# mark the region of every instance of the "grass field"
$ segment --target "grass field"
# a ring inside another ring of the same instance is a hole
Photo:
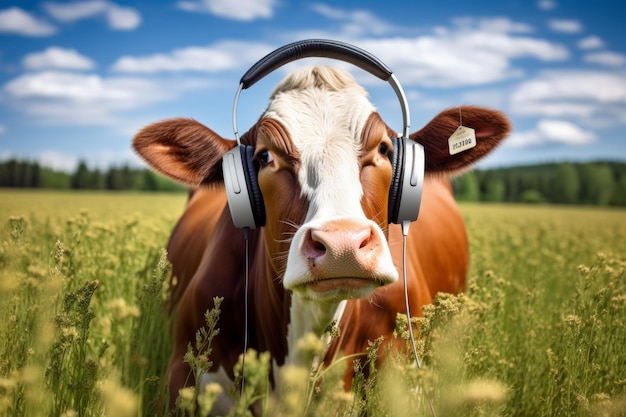
[[[307,387],[294,382],[291,394],[279,400],[264,400],[268,416],[324,415],[322,409],[330,404],[333,415],[412,416],[431,416],[426,397],[440,416],[626,416],[626,211],[538,206],[464,205],[460,206],[467,220],[472,257],[468,294],[457,297],[443,295],[427,308],[419,321],[419,350],[424,359],[423,370],[414,369],[404,357],[391,357],[386,368],[377,371],[372,381],[357,380],[351,395],[334,388],[333,369]],[[163,249],[172,226],[184,208],[185,194],[62,193],[0,190],[0,416],[125,416],[156,415],[162,412],[158,400],[169,350],[168,321],[162,309],[169,269]],[[257,388],[264,390],[264,356],[246,361],[246,372],[257,373]],[[405,321],[399,320],[398,337],[406,337]],[[306,375],[307,370],[291,370],[290,376]],[[233,415],[246,415],[241,406]]]

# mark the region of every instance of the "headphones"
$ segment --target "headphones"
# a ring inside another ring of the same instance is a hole
[[[253,161],[254,147],[241,144],[238,132],[236,115],[238,101],[241,91],[248,88],[279,67],[296,60],[309,57],[320,57],[336,59],[350,63],[391,84],[400,102],[403,118],[403,133],[401,137],[392,139],[393,145],[391,160],[393,173],[388,199],[388,221],[408,227],[409,223],[417,219],[419,211],[424,177],[424,150],[421,144],[409,139],[409,108],[403,89],[390,69],[375,56],[352,45],[334,40],[311,39],[296,42],[286,45],[268,54],[252,66],[241,78],[239,87],[236,93],[233,108],[233,127],[237,145],[222,157],[222,167],[229,208],[235,227],[252,229],[264,226],[266,217],[263,199],[257,180],[258,171]]]

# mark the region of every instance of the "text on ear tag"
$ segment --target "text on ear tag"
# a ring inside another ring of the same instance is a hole
[[[453,155],[472,148],[476,146],[475,130],[471,128],[460,125],[455,131],[448,139],[449,145],[449,153]]]

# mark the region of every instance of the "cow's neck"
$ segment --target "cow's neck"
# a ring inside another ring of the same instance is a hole
[[[330,324],[334,321],[338,323],[344,310],[346,301],[340,301],[321,303],[303,299],[293,294],[291,298],[290,317],[290,322],[288,328],[287,340],[288,346],[288,353],[285,363],[309,368],[312,364],[312,358],[307,354],[303,354],[298,348],[298,343],[306,336],[310,334],[317,338],[323,340],[326,346],[330,342],[327,332]],[[326,352],[322,352],[319,356],[323,356]]]

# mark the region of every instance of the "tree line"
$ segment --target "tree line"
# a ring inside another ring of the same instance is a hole
[[[598,205],[605,206],[626,206],[626,162],[602,162],[572,163],[568,162],[470,171],[454,179],[452,183],[455,196],[459,201],[482,202],[507,202]],[[36,162],[12,159],[0,162],[0,187],[39,188],[71,190],[185,191],[185,188],[148,169],[142,168],[132,168],[127,165],[110,167],[106,170],[92,169],[82,160],[73,172],[69,173],[42,166]]]
[[[0,163],[0,187],[23,188],[36,188],[66,190],[110,190],[121,191],[125,190],[140,191],[184,191],[185,188],[148,169],[133,168],[128,165],[110,167],[106,170],[92,169],[84,161],[80,161],[76,169],[70,173],[52,169],[41,165],[39,163],[25,160],[10,159]]]
[[[456,198],[461,201],[503,202],[542,203],[584,205],[617,206],[626,206],[626,163],[599,161],[597,162],[575,163],[567,162],[484,170],[471,171],[455,179],[452,183]]]

